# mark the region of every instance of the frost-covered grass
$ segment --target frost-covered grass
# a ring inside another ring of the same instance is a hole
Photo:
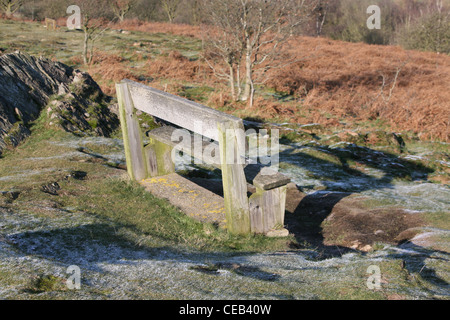
[[[217,227],[192,220],[164,200],[155,198],[138,185],[127,180],[126,172],[108,165],[108,161],[125,162],[120,139],[82,138],[45,128],[45,119],[40,119],[33,129],[33,136],[16,149],[6,152],[0,162],[0,191],[20,191],[17,199],[0,196],[0,298],[19,299],[395,299],[414,299],[449,298],[448,239],[448,190],[444,185],[403,181],[387,187],[386,183],[370,184],[378,179],[367,174],[355,177],[341,167],[335,156],[326,153],[316,158],[317,149],[300,149],[281,161],[289,162],[281,170],[309,185],[314,192],[336,188],[325,175],[339,172],[333,179],[364,197],[376,199],[366,203],[368,208],[399,205],[410,210],[410,214],[421,214],[429,218],[430,226],[410,242],[399,246],[383,243],[375,244],[372,252],[347,251],[331,255],[324,251],[337,248],[315,247],[298,241],[292,236],[282,239],[270,239],[259,236],[238,237],[229,235]],[[75,265],[81,269],[81,290],[71,291],[63,283],[68,277],[67,267]],[[368,269],[372,264],[381,268],[381,288],[373,291],[367,287]],[[57,196],[42,192],[41,186],[57,181],[60,186]],[[76,179],[70,176],[73,171],[86,172],[85,179]],[[362,188],[354,188],[357,181]]]
[[[296,252],[289,252],[230,254],[175,251],[169,247],[151,249],[144,247],[125,246],[113,236],[107,242],[97,239],[95,233],[89,237],[89,233],[95,230],[91,223],[77,227],[81,230],[75,236],[70,229],[44,230],[10,234],[0,247],[0,297],[20,299],[192,299],[388,299],[392,298],[411,299],[448,298],[448,287],[442,283],[449,280],[448,268],[443,260],[445,256],[439,253],[430,254],[422,250],[413,248],[398,249],[389,246],[369,254],[351,253],[328,259],[320,259],[314,250],[300,250]],[[68,279],[67,267],[75,264],[81,268],[81,289],[72,291],[58,284],[53,290],[35,291],[36,280],[50,275],[58,279]],[[370,274],[367,270],[372,265],[379,266],[381,273],[381,288],[373,291],[366,286]],[[77,221],[72,215],[70,221]],[[83,220],[83,213],[78,217]]]

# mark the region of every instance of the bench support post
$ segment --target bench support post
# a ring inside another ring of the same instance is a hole
[[[121,122],[125,152],[127,163],[127,168],[130,179],[139,181],[148,177],[144,151],[144,146],[142,140],[142,134],[136,114],[132,98],[129,91],[127,83],[116,84],[117,95],[119,107],[120,122]]]
[[[287,190],[287,185],[269,190],[264,190],[256,187],[256,192],[250,197],[249,202],[251,225],[251,229],[252,233],[264,234],[271,230],[277,229],[281,229],[284,227],[285,209]]]
[[[150,143],[145,147],[145,151],[146,159],[147,163],[148,173],[150,177],[154,177],[166,175],[175,172],[175,165],[172,159],[172,147],[164,143],[150,137]]]
[[[219,135],[220,156],[221,160],[223,187],[227,228],[229,232],[235,234],[247,234],[251,233],[249,208],[247,194],[247,184],[244,172],[244,165],[239,163],[238,159],[241,152],[239,142],[241,129],[238,124],[231,122],[219,122],[218,127]]]

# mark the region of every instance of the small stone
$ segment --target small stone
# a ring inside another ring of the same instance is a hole
[[[353,241],[351,246],[349,247],[352,249],[357,249],[361,244],[358,240],[354,240],[356,241]]]
[[[361,246],[360,251],[366,252],[369,252],[373,250],[372,246],[368,245],[366,245],[362,247]]]
[[[281,237],[285,237],[289,236],[289,231],[287,229],[283,228],[284,229],[271,230],[266,233],[267,238],[268,237],[275,238]]]

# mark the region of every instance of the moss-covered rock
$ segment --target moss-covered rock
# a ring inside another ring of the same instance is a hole
[[[7,54],[0,57],[0,152],[7,147],[15,147],[30,134],[29,125],[38,118],[42,110],[47,106],[47,110],[51,124],[60,126],[64,129],[71,132],[104,136],[109,136],[119,125],[118,117],[109,110],[108,105],[110,98],[104,95],[97,83],[87,74],[63,64],[43,58],[37,58],[21,52]]]

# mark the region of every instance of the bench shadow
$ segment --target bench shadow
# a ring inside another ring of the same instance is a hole
[[[314,258],[320,260],[338,257],[350,252],[366,253],[347,247],[336,245],[327,245],[322,232],[323,222],[329,217],[336,205],[349,196],[369,190],[384,189],[393,189],[393,180],[402,179],[410,181],[426,181],[428,177],[434,170],[423,165],[402,158],[395,154],[350,144],[345,147],[333,149],[325,146],[300,146],[295,145],[280,152],[280,162],[308,171],[325,187],[320,191],[306,192],[310,186],[306,185],[297,186],[300,192],[288,191],[288,202],[295,202],[292,197],[298,196],[298,204],[293,208],[287,208],[285,222],[286,226],[290,233],[294,235],[296,243],[292,245],[293,249],[306,248],[318,253]],[[409,273],[420,272],[426,280],[441,285],[448,285],[446,281],[440,278],[432,269],[426,268],[425,261],[436,251],[416,246],[420,250],[421,254],[412,258],[420,261],[414,264],[407,264],[406,269]],[[204,175],[201,167],[196,169],[200,177],[194,175],[188,178],[199,185],[223,197],[220,176],[220,171],[213,180]],[[373,169],[379,173],[375,176],[354,168],[356,162],[362,167]],[[405,256],[401,254],[388,256],[390,258],[403,260]],[[406,245],[402,242],[389,242],[397,246]],[[314,154],[319,153],[333,159],[327,159]],[[421,265],[422,270],[417,269],[416,265]],[[383,237],[376,241],[384,242]],[[415,245],[406,241],[410,247]]]
[[[103,223],[95,223],[81,226],[41,231],[29,231],[10,235],[5,237],[6,242],[13,246],[16,252],[23,256],[30,255],[52,261],[63,267],[74,265],[93,272],[104,272],[103,263],[122,265],[135,265],[141,260],[168,261],[194,264],[190,269],[197,272],[207,273],[213,275],[220,275],[222,271],[232,272],[239,275],[264,281],[275,281],[281,276],[267,272],[256,266],[247,265],[243,263],[237,264],[229,261],[227,257],[234,257],[231,255],[216,253],[207,254],[199,252],[191,252],[187,253],[170,247],[150,247],[133,242],[119,233],[122,228],[139,232],[134,225],[130,225]],[[238,255],[252,254],[250,252],[245,252]],[[211,264],[213,260],[219,261]]]
[[[447,252],[439,250],[431,250],[415,244],[411,242],[407,241],[398,246],[399,248],[410,252],[407,259],[405,259],[405,254],[401,252],[388,255],[387,258],[392,259],[400,260],[403,269],[407,271],[409,275],[419,275],[423,280],[441,288],[446,288],[448,294],[450,287],[449,283],[438,275],[435,270],[427,266],[427,260],[437,260],[444,261],[447,265],[450,261],[450,254]],[[431,288],[427,288],[430,292],[435,293]]]
[[[324,185],[323,190],[302,193],[310,186],[298,186],[300,197],[297,205],[286,212],[286,218],[285,222],[290,233],[294,235],[298,243],[311,247],[320,252],[320,259],[326,259],[340,256],[349,252],[358,252],[358,250],[335,245],[327,245],[322,233],[324,220],[329,217],[336,205],[349,196],[369,190],[384,189],[392,189],[394,179],[406,179],[410,181],[426,181],[429,174],[435,171],[423,165],[415,163],[388,152],[375,150],[350,144],[344,148],[333,149],[322,146],[316,146],[300,147],[296,145],[286,149],[280,153],[280,161],[310,172]],[[421,274],[422,278],[435,285],[448,286],[447,282],[436,274],[434,270],[426,267],[425,260],[431,258],[436,252],[449,257],[447,252],[432,250],[413,244],[406,239],[392,244],[399,248],[406,248],[420,253],[406,256],[409,262],[405,262],[405,253],[389,255],[388,258],[401,260],[408,272]],[[376,177],[350,167],[357,162],[369,168],[377,170],[381,175]],[[332,156],[336,161],[330,161],[311,154],[317,152]],[[366,252],[360,252],[363,256]]]
[[[280,162],[291,167],[291,170],[306,170],[318,181],[324,186],[320,191],[307,192],[311,186],[305,185],[298,185],[299,192],[302,196],[295,208],[289,208],[286,213],[286,222],[288,230],[294,235],[299,243],[307,242],[324,250],[324,257],[339,255],[352,249],[344,248],[328,247],[324,245],[324,241],[321,231],[321,226],[324,220],[328,217],[339,202],[353,194],[357,194],[367,190],[388,189],[393,188],[393,179],[405,179],[411,181],[419,180],[425,181],[434,170],[417,163],[401,158],[397,155],[384,151],[380,151],[354,145],[349,145],[344,148],[331,148],[323,146],[303,146],[293,145],[280,152]],[[190,165],[194,170],[182,173],[185,178],[218,195],[223,197],[223,191],[220,170],[216,169],[212,172],[202,166]],[[374,176],[352,167],[355,163],[378,171],[378,176]],[[289,176],[289,172],[281,167],[281,172]],[[291,201],[292,191],[288,196],[288,202]],[[320,153],[331,159],[319,157]],[[249,188],[249,195],[253,191]]]
[[[203,188],[210,191],[218,196],[223,197],[223,187],[221,175],[221,170],[219,169],[206,168],[202,165],[190,164],[191,170],[186,171],[186,170],[180,171],[182,172],[177,171],[177,173],[181,175],[188,180],[189,180]]]
[[[353,194],[369,190],[384,189],[393,189],[393,179],[406,179],[411,181],[420,180],[426,180],[434,170],[419,164],[401,158],[394,154],[388,152],[375,150],[350,144],[343,148],[337,148],[333,149],[325,146],[293,146],[280,153],[280,161],[287,164],[309,172],[316,180],[320,181],[323,186],[322,190],[307,192],[309,185],[298,185],[299,190],[304,192],[304,196],[295,209],[288,212],[287,219],[295,225],[291,231],[300,241],[305,240],[303,234],[315,234],[315,238],[306,237],[316,245],[323,244],[324,240],[321,234],[321,224],[331,213],[334,207],[343,199]],[[379,176],[377,177],[351,167],[354,164],[377,170]],[[324,159],[318,155],[324,155],[331,159]],[[303,223],[295,223],[294,218],[298,219]]]
[[[296,194],[292,192],[288,192],[288,202],[293,202],[292,197],[301,195],[295,208],[287,208],[285,222],[290,233],[294,235],[298,243],[308,243],[321,251],[324,258],[338,256],[353,250],[346,247],[332,246],[326,246],[322,233],[322,223],[332,212],[336,205],[349,196],[369,190],[393,188],[393,179],[405,179],[411,181],[421,180],[426,181],[428,177],[434,170],[420,164],[401,158],[397,155],[384,151],[375,150],[350,144],[343,148],[331,148],[324,146],[304,146],[292,145],[280,153],[280,162],[295,168],[290,170],[306,170],[324,186],[321,190],[307,192],[311,186],[305,185],[298,185],[299,192]],[[212,172],[201,166],[191,165],[192,171],[181,173],[184,177],[204,188],[222,197],[223,191],[220,170],[216,169]],[[377,177],[351,167],[355,163],[378,171]],[[326,155],[332,159],[325,159],[317,155],[311,155],[316,154]],[[289,176],[289,172],[280,169],[283,173]],[[254,191],[249,188],[249,196]]]

